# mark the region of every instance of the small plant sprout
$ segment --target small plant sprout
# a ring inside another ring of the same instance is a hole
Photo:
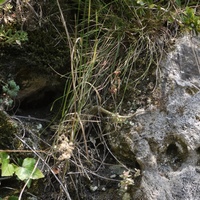
[[[131,176],[130,171],[124,171],[123,174],[120,175],[120,176],[122,179],[120,183],[120,190],[122,193],[126,193],[127,189],[128,191],[128,186],[133,185],[134,185],[134,180],[132,178],[132,174]]]
[[[10,80],[9,82],[2,87],[3,94],[1,95],[0,102],[0,106],[4,108],[8,108],[12,106],[13,105],[13,101],[15,97],[16,97],[18,93],[20,88],[16,83],[14,80]]]
[[[190,30],[192,30],[196,32],[197,34],[200,30],[200,17],[195,14],[195,10],[193,8],[187,7],[186,7],[183,17],[182,22],[183,20],[183,24],[186,25],[184,26]]]
[[[2,90],[3,88],[3,92],[4,92],[12,98],[15,98],[16,97],[18,92],[20,88],[19,87],[14,80],[12,80],[8,81],[8,83],[4,86],[3,86]]]

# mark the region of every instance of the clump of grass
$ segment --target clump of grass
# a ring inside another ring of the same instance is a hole
[[[171,21],[170,9],[165,8],[158,4],[154,4],[150,1],[119,1],[116,0],[109,3],[97,0],[93,2],[89,0],[87,1],[73,1],[77,8],[75,15],[74,26],[74,31],[70,33],[67,26],[68,21],[64,17],[60,6],[61,17],[67,37],[70,49],[71,67],[71,71],[67,77],[66,87],[64,92],[63,99],[62,120],[71,113],[75,113],[79,115],[87,113],[88,105],[104,105],[108,97],[116,96],[120,89],[120,85],[124,84],[124,80],[132,74],[134,70],[142,71],[134,81],[136,83],[147,75],[151,67],[155,67],[159,62],[169,39],[174,36],[170,29],[175,24]],[[112,84],[116,87],[114,91],[112,89]],[[70,140],[75,140],[74,135]],[[123,92],[120,98],[123,99]],[[115,107],[116,111],[120,107]],[[165,7],[171,6],[166,4]]]

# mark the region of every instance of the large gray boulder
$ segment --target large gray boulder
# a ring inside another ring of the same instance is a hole
[[[132,161],[132,167],[138,167],[141,171],[141,175],[137,178],[136,185],[131,188],[131,195],[132,199],[150,200],[200,200],[200,90],[200,38],[187,35],[177,40],[174,51],[168,54],[167,58],[163,62],[160,67],[160,74],[157,87],[152,96],[156,96],[156,100],[145,111],[145,113],[131,119],[130,124],[127,128],[122,127],[118,133],[111,134],[109,140],[111,147],[116,154],[125,160],[129,160],[129,166]]]

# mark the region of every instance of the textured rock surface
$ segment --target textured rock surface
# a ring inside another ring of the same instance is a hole
[[[200,94],[199,90],[200,86],[200,65],[199,61],[200,55],[200,37],[185,36],[178,40],[174,51],[170,53],[162,65],[158,88],[154,91],[154,95],[158,97],[155,104],[150,106],[143,115],[138,116],[130,122],[131,125],[127,128],[122,127],[118,136],[112,134],[110,137],[110,144],[114,151],[120,156],[132,162],[132,167],[140,166],[141,172],[140,180],[132,190],[132,199],[153,200],[195,200],[200,199],[200,121]]]
[[[1,150],[10,149],[15,149],[17,148],[19,144],[16,142],[15,137],[16,132],[17,134],[18,128],[17,123],[8,116],[5,112],[0,109],[0,148]]]

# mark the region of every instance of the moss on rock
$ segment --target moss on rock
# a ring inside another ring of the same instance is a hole
[[[11,119],[4,111],[0,111],[0,149],[11,148],[13,148],[13,143],[15,135],[17,132],[17,124],[12,120]]]

